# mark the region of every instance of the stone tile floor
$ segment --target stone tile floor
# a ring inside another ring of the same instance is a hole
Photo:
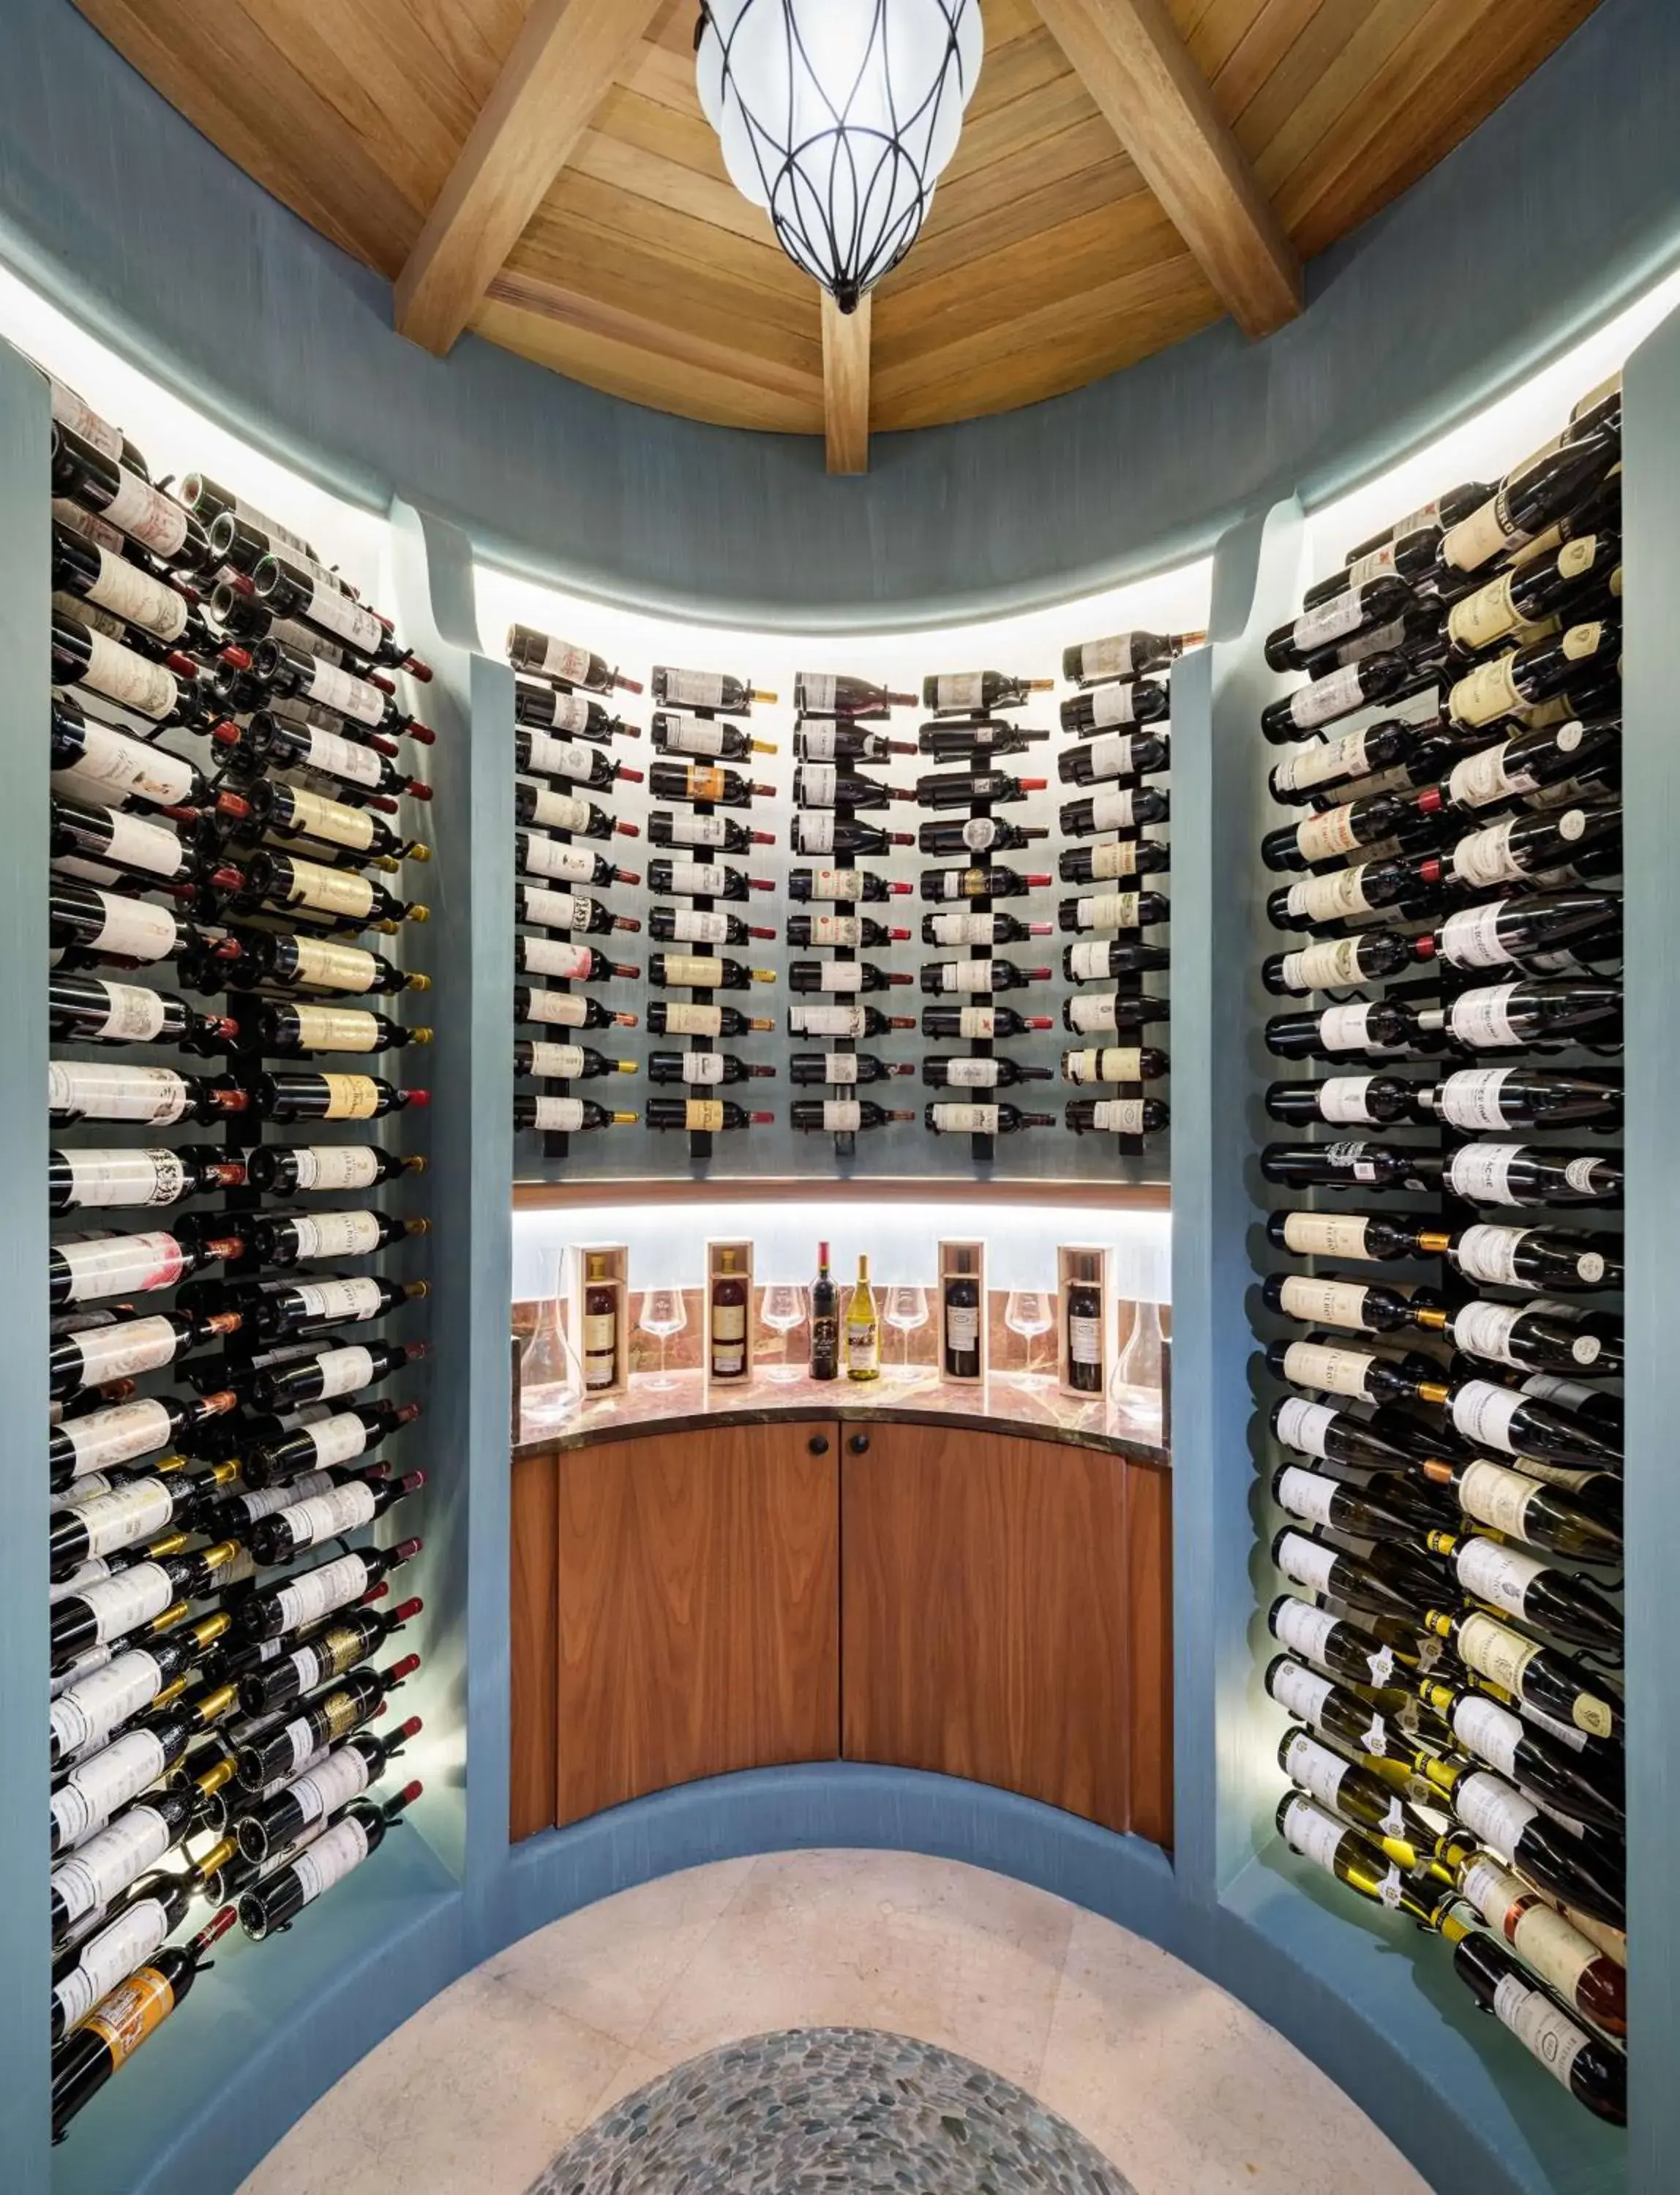
[[[1430,2195],[1424,2182],[1366,2117],[1297,2051],[1227,1994],[1140,1938],[1048,1894],[978,1869],[907,1853],[839,1851],[778,1854],[706,1866],[620,1894],[536,1933],[447,1990],[354,2068],[284,2139],[245,2182],[241,2195],[522,2195],[583,2130],[633,2093],[708,2051],[794,2029],[873,2029],[957,2054],[1026,2092],[1079,2133],[1141,2195]]]

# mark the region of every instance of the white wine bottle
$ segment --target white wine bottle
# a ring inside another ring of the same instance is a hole
[[[873,1381],[880,1377],[880,1317],[870,1281],[869,1253],[859,1253],[857,1279],[849,1298],[844,1326],[845,1356],[848,1379],[856,1382]]]

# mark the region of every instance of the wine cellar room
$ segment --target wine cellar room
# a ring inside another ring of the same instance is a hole
[[[1680,470],[1680,18],[1660,0],[354,0],[326,19],[271,0],[11,0],[0,23],[0,644],[8,699],[0,893],[0,1388],[13,1415],[0,1558],[0,2067],[6,2186],[25,2195],[655,2195],[832,2186],[1116,2195],[1667,2195],[1680,2184],[1672,1549],[1675,981]]]

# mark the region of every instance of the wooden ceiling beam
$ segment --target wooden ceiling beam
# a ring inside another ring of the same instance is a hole
[[[481,302],[621,71],[636,50],[664,0],[535,0],[395,286],[395,325],[401,334],[439,355],[447,352]]]
[[[1036,0],[1042,20],[1238,324],[1252,337],[1268,334],[1300,313],[1302,302],[1300,262],[1279,222],[1215,103],[1211,91],[1177,32],[1165,0]]]
[[[842,314],[832,296],[825,289],[822,293],[822,317],[824,410],[827,472],[832,475],[857,475],[867,472],[869,461],[872,297],[867,292],[852,314]]]

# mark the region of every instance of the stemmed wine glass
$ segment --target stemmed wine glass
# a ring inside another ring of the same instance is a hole
[[[807,1319],[807,1293],[803,1285],[778,1282],[766,1286],[760,1315],[765,1324],[782,1337],[782,1361],[770,1370],[768,1377],[775,1382],[788,1382],[800,1377],[800,1368],[788,1362],[788,1334]]]
[[[899,1378],[909,1378],[908,1347],[909,1334],[926,1325],[930,1316],[927,1290],[921,1286],[897,1286],[888,1291],[884,1316],[886,1324],[902,1334]]]
[[[648,1381],[651,1389],[663,1391],[673,1388],[678,1383],[665,1370],[668,1339],[685,1328],[688,1322],[684,1293],[679,1288],[649,1288],[644,1292],[638,1322],[640,1330],[658,1338],[660,1344],[660,1371]]]
[[[1027,1365],[1019,1377],[1021,1384],[1035,1386],[1043,1383],[1049,1376],[1036,1370],[1036,1342],[1039,1336],[1050,1331],[1055,1320],[1051,1293],[1042,1290],[1012,1289],[1006,1305],[1005,1323],[1007,1328],[1021,1336],[1027,1345]]]

